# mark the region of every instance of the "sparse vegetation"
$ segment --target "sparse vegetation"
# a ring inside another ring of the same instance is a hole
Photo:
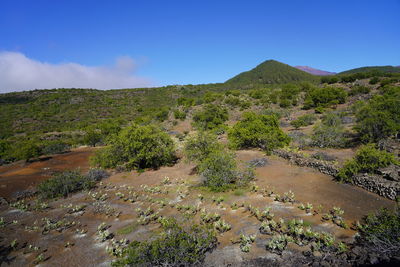
[[[43,198],[48,198],[65,197],[74,192],[82,190],[86,190],[90,189],[94,187],[96,182],[103,178],[107,177],[108,175],[104,170],[96,169],[91,169],[86,175],[82,175],[79,170],[65,171],[56,175],[52,178],[44,181],[38,185],[38,189],[39,195]]]
[[[217,245],[217,240],[213,231],[205,226],[194,226],[189,230],[185,230],[174,221],[170,220],[169,222],[164,224],[164,232],[160,234],[157,238],[152,241],[142,242],[135,241],[130,244],[123,254],[122,258],[114,262],[112,266],[141,265],[149,266],[148,265],[156,266],[160,265],[169,266],[176,266],[202,264],[205,256],[205,253],[213,249]]]

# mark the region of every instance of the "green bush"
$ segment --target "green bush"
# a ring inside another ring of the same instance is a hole
[[[378,77],[374,77],[370,79],[369,84],[373,85],[377,84],[380,80]]]
[[[77,191],[89,189],[95,186],[96,179],[95,181],[91,176],[85,176],[80,174],[79,170],[72,171],[65,171],[56,175],[49,179],[44,181],[38,185],[38,191],[39,195],[43,198],[47,198],[49,199],[59,197],[66,197],[70,194]]]
[[[287,84],[283,86],[279,92],[279,106],[283,108],[287,108],[293,105],[294,107],[297,103],[297,99],[298,95],[300,92],[300,87],[296,85],[292,84]]]
[[[95,147],[97,145],[95,144],[101,143],[102,139],[102,135],[100,131],[91,127],[86,132],[83,138],[83,140],[84,144]]]
[[[339,82],[339,78],[335,76],[325,76],[321,78],[321,83],[326,83],[331,84]]]
[[[386,209],[382,209],[375,214],[370,214],[364,218],[364,222],[359,229],[359,236],[357,239],[358,243],[385,257],[390,257],[394,256],[399,253],[400,247],[400,209],[398,206],[395,211],[392,212]]]
[[[311,145],[319,147],[343,147],[346,141],[345,136],[345,131],[341,119],[337,114],[333,113],[328,113],[323,117],[322,122],[316,125],[313,129],[313,133],[311,138],[312,140]]]
[[[44,156],[45,155],[57,154],[62,153],[70,150],[70,145],[62,141],[58,141],[51,141],[45,142],[43,145],[43,149],[42,147],[41,152]]]
[[[243,114],[243,119],[234,125],[228,132],[228,136],[231,146],[236,149],[251,148],[260,148],[268,152],[269,152],[276,148],[289,144],[290,138],[280,129],[278,119],[273,115],[257,115],[252,112],[247,112]]]
[[[13,153],[12,157],[18,160],[24,160],[28,161],[33,158],[36,158],[43,154],[41,152],[41,147],[40,143],[36,140],[26,140],[21,142],[20,142],[13,145]]]
[[[194,125],[197,128],[201,130],[209,130],[216,129],[220,127],[224,124],[224,122],[228,120],[228,112],[227,110],[216,105],[208,104],[201,110],[195,113],[193,117]]]
[[[190,107],[194,105],[195,105],[195,99],[191,98],[183,97],[181,97],[177,99],[177,102],[179,106]]]
[[[383,95],[376,95],[370,99],[368,103],[361,107],[356,113],[357,123],[355,128],[364,142],[376,142],[384,138],[397,134],[400,130],[400,87],[390,87],[386,88]]]
[[[214,249],[217,244],[217,240],[214,230],[206,226],[200,226],[194,225],[190,230],[186,230],[181,227],[174,220],[170,220],[164,224],[164,231],[157,237],[153,240],[140,242],[136,241],[132,242],[124,253],[123,257],[112,263],[113,266],[199,266],[204,260],[206,253]]]
[[[306,114],[299,117],[295,120],[291,121],[290,124],[297,129],[301,127],[306,127],[304,126],[312,125],[316,119],[316,118],[314,115],[310,114]]]
[[[239,170],[236,162],[234,154],[231,152],[220,150],[216,150],[203,159],[198,166],[198,171],[205,178],[204,184],[208,187],[213,191],[223,191],[235,185],[241,186],[246,184],[254,178],[254,171],[250,168],[246,168],[242,171]]]
[[[12,146],[11,145],[8,141],[0,139],[0,166],[2,163],[6,163],[10,161],[11,161],[11,154],[10,156]]]
[[[185,144],[184,149],[184,153],[188,161],[195,162],[199,163],[209,156],[213,152],[218,150],[222,150],[222,145],[218,143],[216,136],[210,133],[206,132],[198,132],[197,134],[188,138]]]
[[[350,91],[349,94],[351,96],[362,94],[367,94],[372,90],[368,87],[360,85],[355,85],[357,86],[353,86]]]
[[[169,109],[164,107],[165,108],[162,108],[155,113],[155,117],[158,121],[162,122],[168,119],[169,113]]]
[[[92,159],[92,164],[106,168],[114,168],[120,165],[124,165],[128,169],[134,169],[157,168],[164,165],[172,163],[175,159],[174,150],[174,143],[168,134],[162,131],[157,127],[153,125],[146,125],[142,126],[134,124],[123,129],[118,136],[114,136],[110,141],[111,145],[98,151]]]
[[[178,110],[174,110],[174,118],[178,120],[178,119],[180,120],[184,120],[186,117],[186,112],[182,111],[177,109]]]
[[[346,102],[347,93],[344,89],[335,87],[322,87],[320,88],[314,88],[308,91],[305,98],[304,104],[304,108],[307,109],[319,107],[328,107],[333,105],[342,104]]]
[[[354,158],[346,162],[344,166],[340,170],[338,174],[338,180],[346,182],[351,182],[354,175],[358,173],[362,173],[366,172],[368,173],[372,173],[376,172],[379,168],[385,167],[391,164],[398,164],[393,154],[383,151],[381,151],[375,148],[374,144],[368,144],[360,147],[356,154]]]

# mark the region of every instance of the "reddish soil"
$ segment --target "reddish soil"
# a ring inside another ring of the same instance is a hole
[[[330,177],[317,172],[309,168],[293,166],[283,159],[268,156],[268,165],[256,169],[257,178],[255,183],[260,188],[271,189],[280,194],[292,190],[297,202],[293,204],[277,202],[270,197],[264,196],[257,192],[250,192],[249,188],[234,192],[213,193],[200,187],[201,180],[193,171],[194,166],[181,161],[173,166],[139,173],[135,172],[124,172],[115,174],[104,180],[92,192],[100,195],[107,194],[106,200],[100,202],[110,208],[113,213],[98,212],[96,206],[99,202],[85,192],[75,194],[67,198],[50,202],[50,208],[43,211],[21,211],[8,206],[0,206],[0,217],[4,218],[6,226],[0,229],[0,249],[6,248],[13,240],[17,240],[18,244],[15,250],[5,250],[0,253],[3,261],[0,266],[33,266],[35,258],[42,252],[48,258],[41,266],[108,266],[113,257],[106,252],[106,246],[111,246],[111,241],[98,241],[97,227],[103,222],[110,226],[109,230],[117,241],[123,238],[134,240],[142,241],[147,240],[161,231],[159,223],[154,222],[142,226],[138,221],[137,207],[143,210],[149,207],[163,216],[176,218],[181,225],[189,226],[200,221],[200,210],[196,215],[186,216],[185,211],[177,209],[178,205],[194,205],[207,212],[219,213],[224,221],[231,225],[232,229],[224,233],[218,234],[218,246],[213,252],[207,255],[205,264],[220,266],[232,263],[236,264],[242,260],[258,257],[279,257],[265,250],[265,242],[272,236],[260,234],[259,229],[261,223],[244,208],[231,209],[233,203],[248,205],[262,209],[269,206],[275,215],[275,220],[301,218],[310,224],[314,231],[323,231],[333,233],[338,241],[352,242],[355,231],[341,228],[330,222],[322,222],[321,214],[311,215],[297,208],[300,202],[310,202],[316,207],[321,204],[324,212],[328,212],[333,206],[338,206],[345,210],[344,217],[349,226],[352,221],[361,219],[366,213],[376,210],[382,206],[393,208],[395,203],[358,188],[337,183]],[[24,175],[35,181],[48,177],[45,168],[49,168],[53,171],[79,167],[83,170],[88,169],[88,158],[94,150],[89,148],[82,148],[63,155],[58,155],[46,161],[32,163],[26,166],[7,166],[1,169],[2,180],[6,177],[10,182],[17,181]],[[74,226],[60,231],[52,230],[46,234],[42,233],[44,216],[56,221],[64,220],[77,222]],[[249,253],[242,252],[237,244],[232,244],[231,239],[237,239],[241,234],[257,234],[256,241],[252,245]],[[261,151],[237,151],[238,160],[247,161],[265,156]],[[69,204],[76,205],[86,204],[84,211],[76,213],[67,212],[72,208],[64,207]],[[40,247],[39,251],[27,252],[28,244]],[[212,200],[218,197],[224,197],[223,201],[219,206]],[[138,197],[133,201],[128,200],[133,192]],[[162,183],[166,176],[170,178],[170,183]],[[85,230],[86,234],[77,234],[76,230]],[[38,230],[28,230],[34,225],[39,226]],[[199,199],[198,194],[203,194],[204,200]],[[121,194],[128,198],[124,199],[117,197]],[[25,188],[19,185],[18,190]],[[295,247],[300,250],[304,248]]]
[[[56,172],[79,168],[83,171],[87,171],[89,168],[89,156],[92,155],[95,148],[87,147],[80,148],[74,149],[71,152],[50,156],[35,162],[31,163],[20,162],[4,166],[0,166],[0,197],[3,197],[7,199],[13,198],[17,192],[33,188],[42,181],[49,178]]]

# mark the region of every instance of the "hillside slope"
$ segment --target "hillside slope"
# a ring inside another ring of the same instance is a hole
[[[231,84],[278,84],[301,81],[316,81],[318,78],[308,73],[295,68],[283,63],[273,60],[267,60],[256,67],[249,71],[243,72],[225,82]]]
[[[308,66],[294,66],[294,68],[298,69],[311,74],[314,75],[323,76],[334,75],[337,73],[333,72],[330,72],[318,69],[313,68]]]
[[[352,69],[338,73],[341,74],[350,74],[368,72],[373,72],[392,73],[400,73],[400,68],[398,65],[397,67],[391,66],[366,66],[368,67],[363,67]]]

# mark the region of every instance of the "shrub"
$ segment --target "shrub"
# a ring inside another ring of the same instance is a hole
[[[83,139],[84,144],[95,147],[96,145],[102,141],[102,135],[100,131],[96,129],[92,128],[89,128],[86,132]]]
[[[227,110],[216,105],[208,104],[201,110],[195,113],[193,117],[194,125],[197,128],[203,130],[210,130],[215,129],[222,126],[224,122],[228,120],[228,112]]]
[[[221,98],[222,95],[218,93],[212,92],[206,92],[203,97],[203,102],[206,103],[211,103],[215,101],[220,98]]]
[[[45,143],[42,149],[41,153],[45,155],[57,154],[62,153],[69,150],[70,149],[70,145],[64,142],[60,141],[52,141]]]
[[[297,129],[301,127],[304,127],[313,124],[316,119],[314,115],[310,114],[306,114],[299,117],[295,120],[291,121],[290,124]]]
[[[10,155],[12,147],[10,143],[8,141],[0,139],[0,166],[3,163],[5,163],[11,160],[11,155]]]
[[[168,134],[162,131],[157,127],[153,125],[138,126],[134,124],[123,129],[118,136],[113,137],[110,141],[111,145],[98,151],[92,159],[92,164],[106,168],[114,168],[119,165],[123,165],[128,169],[133,169],[156,168],[171,163],[175,160],[174,149],[174,143]]]
[[[344,104],[347,96],[347,92],[344,89],[335,87],[322,87],[320,88],[314,88],[307,92],[304,103],[304,108],[307,109],[319,107],[327,107],[338,104]]]
[[[218,143],[216,136],[210,133],[204,132],[199,132],[195,135],[190,137],[186,142],[184,148],[184,153],[188,161],[200,162],[207,158],[210,154],[214,152],[222,149],[222,145]]]
[[[43,198],[48,198],[65,197],[74,192],[84,189],[89,189],[95,186],[95,180],[88,176],[82,176],[78,170],[73,171],[65,171],[56,175],[49,179],[44,181],[38,185],[38,189],[39,195]]]
[[[166,120],[167,118],[168,120],[169,110],[170,109],[163,107],[165,108],[162,108],[155,113],[155,117],[158,121],[162,122]]]
[[[279,93],[279,103],[280,107],[285,108],[287,108],[293,105],[293,106],[297,104],[297,99],[298,95],[300,92],[300,87],[296,86],[298,85],[291,84],[287,84],[283,86],[282,87]]]
[[[338,176],[338,180],[346,182],[351,182],[353,176],[358,173],[365,172],[376,172],[380,168],[386,167],[391,164],[398,164],[393,154],[383,151],[377,150],[373,144],[369,144],[361,147],[357,152],[354,158],[346,162],[344,166],[340,170]]]
[[[196,266],[201,264],[204,260],[206,252],[213,250],[217,244],[217,239],[213,230],[206,226],[194,226],[189,230],[185,230],[172,220],[165,222],[163,227],[165,231],[152,241],[146,241],[140,242],[136,241],[132,242],[124,253],[124,257],[112,263],[113,266]]]
[[[257,115],[251,111],[243,114],[243,119],[234,125],[232,129],[228,133],[230,143],[235,149],[250,148],[261,148],[268,152],[269,152],[276,148],[289,144],[290,138],[280,129],[278,119],[272,115]]]
[[[186,117],[186,112],[179,110],[174,110],[174,118],[178,120],[178,119],[180,120],[184,120]]]
[[[223,191],[235,185],[235,184],[240,186],[245,184],[254,178],[254,173],[253,169],[248,167],[241,171],[239,169],[236,163],[234,154],[230,152],[219,150],[212,153],[199,164],[198,168],[199,172],[205,179],[204,184],[208,187],[213,191]]]
[[[358,243],[359,243],[382,256],[386,257],[390,257],[394,256],[399,253],[400,247],[400,208],[397,207],[396,211],[392,212],[386,209],[382,209],[375,214],[370,214],[364,218],[364,222],[359,229],[359,236],[357,239]]]
[[[322,122],[316,125],[313,130],[313,134],[311,138],[312,139],[311,144],[318,147],[343,147],[345,144],[345,132],[342,123],[341,118],[337,114],[333,113],[328,113],[322,120]]]
[[[374,85],[378,83],[380,79],[378,77],[374,77],[370,79],[369,84]]]
[[[372,90],[368,87],[360,85],[355,85],[357,86],[353,86],[350,91],[349,94],[351,96],[362,94],[367,94]]]
[[[377,95],[370,99],[368,103],[361,107],[356,113],[357,123],[355,128],[364,142],[376,142],[382,139],[398,133],[400,130],[400,87],[391,87],[386,89],[383,95]]]
[[[24,160],[28,161],[33,158],[39,157],[41,154],[41,147],[38,141],[34,140],[26,140],[13,145],[13,157],[17,159],[18,160]]]
[[[195,105],[195,99],[191,98],[183,97],[181,97],[177,99],[177,102],[179,106],[190,107],[194,105]]]
[[[109,175],[105,170],[97,168],[90,168],[86,176],[89,180],[96,181],[100,181],[102,179],[109,177]]]
[[[339,82],[339,78],[335,76],[325,76],[321,78],[321,83],[326,83],[331,84]]]

